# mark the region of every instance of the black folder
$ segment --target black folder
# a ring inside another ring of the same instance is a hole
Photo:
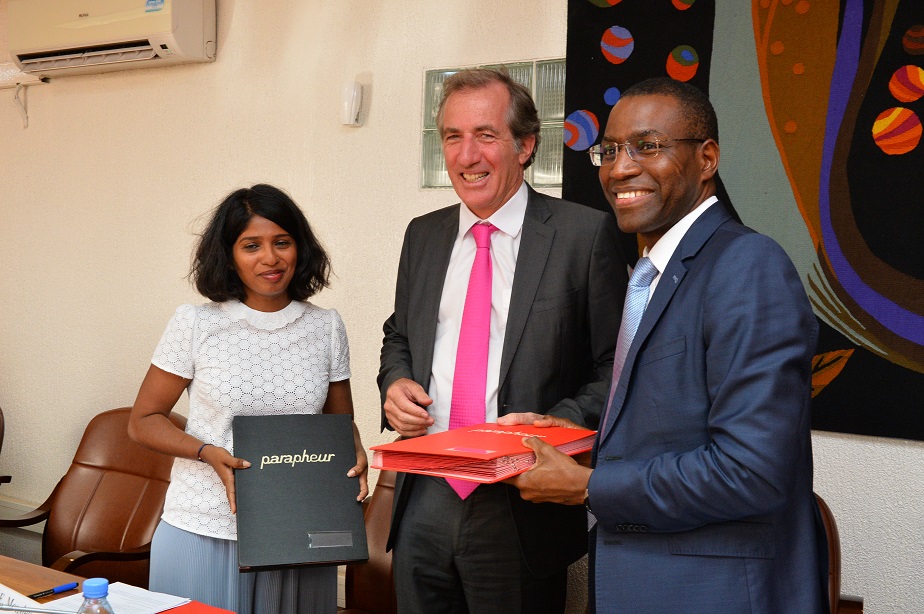
[[[359,492],[359,479],[346,476],[356,461],[353,433],[352,417],[345,414],[295,414],[274,416],[234,416],[232,423],[235,456],[251,461],[251,468],[235,471],[238,535],[238,556],[240,570],[258,570],[308,564],[337,564],[368,559],[368,554],[362,506],[356,499]]]

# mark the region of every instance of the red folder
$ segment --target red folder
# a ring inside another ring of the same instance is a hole
[[[169,614],[234,614],[232,611],[219,608],[196,601],[192,601],[188,603],[165,611]]]
[[[501,425],[491,423],[476,425],[371,447],[373,453],[372,468],[453,478],[483,483],[494,483],[524,472],[535,464],[535,453],[521,443],[524,437],[535,436],[571,456],[591,450],[596,431],[561,427],[537,427],[529,425]]]

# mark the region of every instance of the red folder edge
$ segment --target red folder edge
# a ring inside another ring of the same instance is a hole
[[[173,614],[234,614],[234,612],[212,606],[196,601],[191,601],[191,602],[164,611]]]
[[[534,452],[522,444],[523,437],[536,436],[570,456],[591,450],[596,431],[561,427],[537,427],[530,425],[499,425],[495,423],[485,423],[370,447],[373,451],[372,468],[454,478],[483,483],[494,483],[527,471],[535,462]]]

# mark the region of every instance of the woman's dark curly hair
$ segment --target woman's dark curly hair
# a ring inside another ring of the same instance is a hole
[[[296,269],[286,292],[292,300],[305,300],[329,285],[330,259],[315,236],[303,213],[292,199],[280,189],[267,184],[259,184],[232,192],[218,205],[197,245],[189,277],[199,292],[212,301],[219,302],[235,299],[243,302],[246,297],[245,288],[234,268],[233,247],[253,216],[260,216],[274,222],[292,236],[297,249]]]

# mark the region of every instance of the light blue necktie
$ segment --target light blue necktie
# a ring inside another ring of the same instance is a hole
[[[625,299],[621,324],[614,359],[613,374],[609,397],[603,419],[600,424],[600,430],[604,429],[613,399],[625,361],[648,302],[650,283],[660,273],[649,258],[643,257],[638,260],[629,282]]]

